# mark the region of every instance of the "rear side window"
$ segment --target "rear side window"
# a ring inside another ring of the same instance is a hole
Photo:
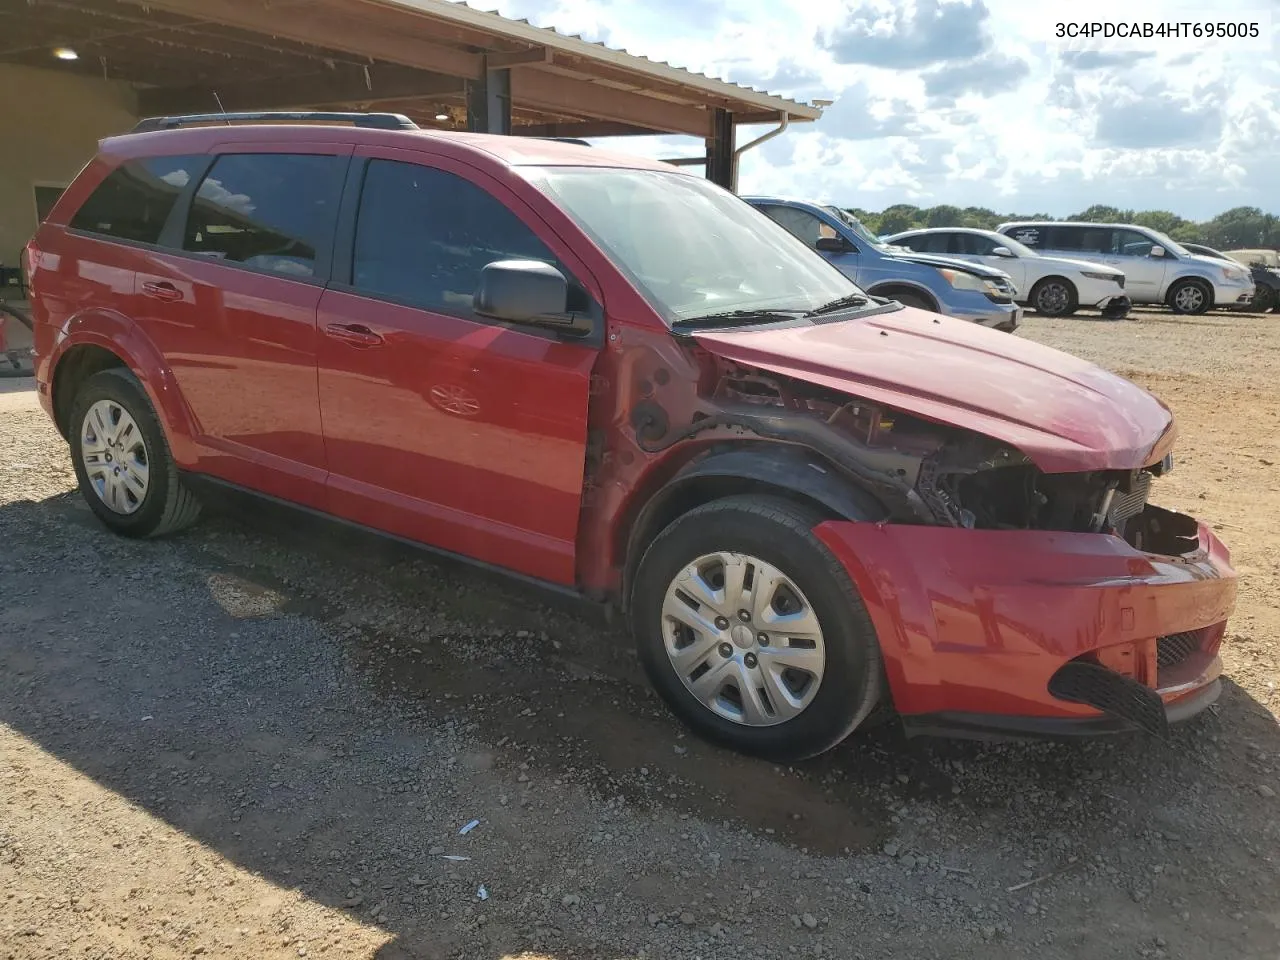
[[[482,268],[495,261],[509,259],[537,260],[552,264],[569,276],[552,252],[505,204],[472,182],[445,171],[403,162],[375,159],[368,164],[358,218],[353,257],[353,286],[359,291],[395,299],[438,312],[470,317]]]
[[[158,243],[164,226],[181,192],[204,164],[206,158],[198,156],[169,156],[128,161],[111,172],[77,210],[70,223],[71,228],[117,239],[150,244]]]
[[[188,216],[183,244],[183,250],[265,271],[299,277],[314,277],[320,263],[326,263],[332,243],[347,158],[329,155],[257,154],[228,154],[217,158],[197,192]]]
[[[951,238],[955,235],[942,233],[944,234],[925,234],[918,237],[913,244],[912,249],[917,252],[937,254],[944,254],[950,252],[960,252],[951,250]]]

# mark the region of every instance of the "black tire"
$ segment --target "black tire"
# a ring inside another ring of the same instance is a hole
[[[1265,313],[1269,312],[1280,306],[1280,300],[1275,289],[1262,285],[1257,285],[1254,300],[1250,312]]]
[[[639,564],[629,604],[631,624],[641,662],[653,686],[674,713],[697,733],[724,746],[777,762],[791,762],[818,755],[845,740],[882,700],[884,685],[882,659],[875,630],[859,594],[840,563],[811,532],[824,519],[818,512],[779,497],[745,494],[707,503],[674,520],[648,547]],[[747,553],[782,570],[808,598],[821,628],[827,658],[814,700],[794,718],[771,726],[748,726],[719,716],[697,699],[685,686],[664,649],[662,609],[668,587],[680,570],[698,557],[719,551]]]
[[[909,292],[895,292],[895,293],[884,295],[889,299],[895,300],[905,306],[919,309],[931,312],[938,312],[935,306],[930,303],[923,295]]]
[[[111,368],[93,375],[82,384],[73,401],[69,427],[72,460],[82,495],[95,515],[113,532],[133,538],[158,537],[178,531],[195,523],[200,514],[200,502],[182,484],[164,432],[145,392],[136,377],[125,368]],[[89,478],[82,454],[86,417],[93,404],[105,399],[119,405],[133,418],[145,444],[148,480],[146,491],[134,512],[126,514],[110,509],[97,492]]]
[[[1065,278],[1056,276],[1043,278],[1034,285],[1029,295],[1029,304],[1041,315],[1051,317],[1069,316],[1077,311],[1079,306],[1078,292],[1074,284]]]
[[[1189,278],[1178,281],[1170,288],[1167,298],[1167,303],[1174,313],[1181,315],[1202,315],[1213,307],[1213,291],[1204,280]],[[1199,291],[1199,297],[1195,296],[1191,291]]]

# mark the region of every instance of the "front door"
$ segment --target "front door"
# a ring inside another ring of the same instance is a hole
[[[757,208],[810,247],[816,250],[818,239],[832,239],[842,236],[834,226],[807,210],[775,203],[766,203]],[[861,261],[856,247],[850,241],[848,248],[841,252],[823,250],[818,253],[830,262],[855,284],[861,285],[860,269]]]
[[[329,468],[330,510],[346,519],[551,582],[572,584],[585,461],[589,383],[598,348],[560,333],[489,321],[472,312],[472,297],[485,264],[501,259],[536,259],[556,264],[573,283],[582,284],[586,272],[540,220],[504,187],[461,164],[422,165],[420,155],[380,150],[376,159],[357,157],[352,176],[362,178],[350,258],[320,302],[319,390]]]
[[[949,253],[960,259],[994,268],[1009,274],[1020,298],[1025,299],[1028,294],[1028,280],[1026,263],[1018,257],[1003,257],[995,255],[993,251],[1002,245],[999,242],[982,234],[963,232],[945,234],[949,237]]]
[[[184,219],[170,239],[174,251],[149,250],[135,278],[144,327],[164,355],[194,419],[199,457],[196,469],[274,496],[322,508],[326,467],[316,380],[316,312],[329,266],[338,209],[351,146],[315,146],[315,152],[287,152],[238,144],[216,157],[200,183]]]
[[[1151,238],[1137,231],[1115,227],[1111,232],[1110,254],[1103,261],[1108,265],[1122,270],[1126,276],[1126,291],[1132,300],[1140,302],[1157,302],[1161,300],[1164,289],[1165,274],[1169,267],[1171,254],[1163,257],[1152,256],[1151,251],[1156,245]]]

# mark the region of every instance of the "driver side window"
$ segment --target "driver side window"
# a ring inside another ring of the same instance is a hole
[[[835,231],[816,216],[806,211],[795,208],[776,205],[766,205],[762,207],[764,213],[810,247],[816,247],[818,239],[825,237],[835,237]]]
[[[510,259],[537,260],[556,266],[573,284],[571,275],[533,231],[498,199],[470,181],[446,171],[405,162],[375,159],[369,161],[362,192],[354,246],[352,284],[359,292],[383,296],[438,312],[472,319],[474,294],[483,268],[494,261]]]

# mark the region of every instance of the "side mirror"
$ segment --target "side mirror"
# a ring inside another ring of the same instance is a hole
[[[1162,257],[1166,256],[1166,252],[1164,248],[1159,246],[1153,246],[1149,252],[1149,256],[1154,257]]]
[[[837,236],[838,237],[820,237],[816,242],[815,247],[819,252],[843,253],[852,251],[852,246],[845,238]]]
[[[490,263],[482,269],[478,286],[473,298],[473,308],[478,315],[509,322],[566,329],[585,330],[589,325],[589,319],[569,311],[569,286],[565,277],[557,268],[541,261],[529,260],[503,260]]]
[[[1015,258],[1015,256],[1011,250],[1004,246],[997,246],[991,251],[991,255],[1004,258]]]

